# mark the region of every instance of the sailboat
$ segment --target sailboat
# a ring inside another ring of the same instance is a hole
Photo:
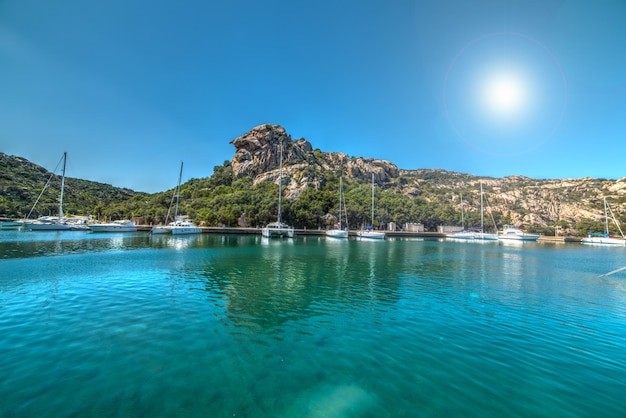
[[[447,235],[446,238],[453,239],[491,241],[495,241],[499,239],[498,234],[496,233],[485,233],[484,230],[484,202],[483,204],[484,196],[483,187],[481,182],[480,187],[480,202],[481,224],[479,229],[473,230],[465,230],[464,226],[463,211],[463,205],[461,202],[462,208],[462,220],[463,230],[459,232]],[[495,227],[495,220],[494,225]]]
[[[183,162],[181,161],[180,171],[176,191],[176,201],[174,221],[165,226],[152,227],[152,234],[159,234],[170,233],[173,235],[196,234],[202,233],[202,229],[189,220],[187,216],[182,215],[178,215],[180,195],[180,190],[183,168]],[[166,218],[169,217],[169,209]]]
[[[282,142],[280,148],[279,175],[279,184],[278,207],[277,221],[268,223],[262,230],[262,236],[266,238],[272,238],[276,237],[281,238],[285,237],[290,238],[295,238],[295,232],[293,228],[288,226],[282,222],[281,205],[282,207],[282,177],[283,153]]]
[[[371,186],[372,190],[371,199],[372,206],[371,207],[371,225],[367,228],[357,232],[357,236],[360,238],[381,240],[385,238],[385,231],[376,231],[373,229],[374,223],[374,206],[375,198],[374,177],[374,173],[372,173],[372,181]]]
[[[447,239],[470,240],[475,239],[476,233],[472,231],[465,229],[464,216],[464,207],[463,203],[462,194],[460,195],[461,207],[461,216],[462,230],[451,234],[446,235]]]
[[[609,206],[608,205],[605,196],[604,201],[604,207],[605,229],[604,233],[588,233],[588,237],[582,238],[581,242],[585,244],[613,245],[626,245],[626,240],[622,231]],[[608,222],[608,211],[611,211],[612,218],[623,238],[617,238],[611,237],[609,233]]]
[[[28,220],[30,216],[54,175],[54,173],[51,175],[24,221],[24,225],[31,230],[38,231],[52,231],[75,230],[88,230],[87,222],[83,219],[68,220],[65,216],[63,210],[63,199],[65,183],[66,166],[67,158],[67,152],[64,152],[62,157],[63,165],[62,170],[61,189],[59,197],[59,203],[58,216],[47,216],[41,217],[35,220]]]
[[[344,212],[348,212],[345,209],[345,205],[343,201],[343,195],[342,176],[340,176],[339,199],[339,211],[338,218],[339,220],[334,229],[328,230],[326,232],[326,236],[334,238],[349,238],[349,233],[347,229],[343,230],[342,228],[342,204],[344,207]],[[347,228],[347,217],[346,219],[346,228]]]
[[[484,206],[483,201],[484,197],[483,186],[480,182],[480,194],[481,200],[480,198],[481,206],[481,224],[480,231],[475,233],[475,239],[480,240],[498,240],[499,238],[497,233],[485,233],[484,226]],[[493,222],[493,215],[492,220]],[[495,220],[494,225],[495,227]]]

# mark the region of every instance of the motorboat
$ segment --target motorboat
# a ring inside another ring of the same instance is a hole
[[[504,225],[502,233],[499,235],[499,239],[511,240],[524,241],[537,241],[540,236],[540,234],[527,233],[523,232],[520,228],[514,225]]]
[[[332,238],[348,238],[350,233],[346,230],[340,229],[341,228],[337,228],[335,229],[331,229],[326,231],[326,236]]]
[[[82,218],[70,218],[54,216],[46,216],[31,220],[24,220],[24,226],[33,231],[87,231],[89,228],[86,220]]]
[[[89,225],[89,229],[93,232],[136,232],[137,228],[133,221],[127,220],[117,220],[109,223],[105,223],[93,224]]]
[[[357,237],[362,239],[377,240],[384,240],[386,235],[384,231],[368,230],[367,228],[366,230],[362,230],[357,232]]]

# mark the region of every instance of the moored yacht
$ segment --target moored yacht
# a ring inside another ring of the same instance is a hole
[[[295,238],[295,229],[279,221],[268,223],[262,230],[262,236],[266,238]]]
[[[133,221],[127,220],[118,220],[108,223],[93,224],[89,225],[89,229],[93,232],[136,232],[137,228]]]
[[[67,156],[67,152],[64,152],[62,159],[63,163],[62,169],[61,186],[59,197],[58,216],[45,216],[34,220],[28,219],[30,215],[34,210],[36,205],[46,189],[50,181],[55,174],[53,173],[44,187],[32,208],[26,218],[23,222],[25,227],[31,230],[38,231],[52,231],[75,230],[88,230],[86,219],[77,217],[66,218],[63,211],[63,201]]]
[[[282,222],[282,177],[283,155],[282,142],[280,145],[279,175],[278,211],[277,216],[277,221],[268,223],[262,230],[262,237],[267,238],[295,238],[295,232],[294,228],[287,225]],[[270,144],[272,141],[272,137],[270,137]]]
[[[342,205],[345,209],[345,204],[343,201],[343,191],[342,176],[340,176],[339,199],[339,208],[338,223],[334,225],[334,228],[326,231],[326,236],[332,238],[349,238],[349,233],[347,229],[347,210],[343,210],[346,217],[346,229],[342,229]]]
[[[180,190],[183,168],[183,163],[181,160],[181,163],[178,182],[175,194],[172,198],[172,202],[170,203],[170,207],[166,216],[166,222],[169,217],[171,208],[174,198],[176,199],[174,221],[165,226],[161,225],[152,227],[151,232],[153,234],[170,234],[174,235],[197,234],[202,233],[202,228],[197,226],[186,216],[178,214],[180,195]]]
[[[606,198],[604,198],[604,211],[605,229],[604,233],[596,233],[588,232],[588,237],[582,238],[581,242],[584,244],[609,245],[626,245],[626,238],[620,226],[607,203]],[[608,212],[610,212],[612,216],[613,221],[617,227],[619,231],[623,238],[616,238],[610,235],[608,223]]]
[[[375,194],[374,177],[374,173],[372,173],[371,190],[371,217],[372,225],[365,228],[357,232],[357,236],[358,238],[374,240],[385,240],[385,232],[383,231],[373,229],[374,221]]]
[[[527,233],[523,232],[520,228],[514,225],[504,225],[502,233],[499,235],[499,239],[511,240],[524,241],[537,241],[540,236],[539,234]]]
[[[174,235],[193,234],[197,234],[202,233],[202,228],[196,226],[193,222],[189,220],[184,216],[177,216],[175,221],[168,226],[173,236]]]

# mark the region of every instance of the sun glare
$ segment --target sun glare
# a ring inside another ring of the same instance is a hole
[[[565,79],[558,62],[550,51],[541,43],[523,34],[504,32],[485,35],[469,42],[454,58],[445,76],[443,93],[446,115],[452,129],[457,136],[468,144],[484,152],[494,155],[510,155],[533,149],[552,135],[558,127],[564,114],[567,95]]]
[[[520,115],[527,103],[527,88],[521,78],[513,74],[499,74],[488,79],[484,88],[484,97],[487,110],[498,115],[512,117]]]

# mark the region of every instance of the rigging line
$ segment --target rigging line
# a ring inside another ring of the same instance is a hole
[[[610,213],[612,218],[618,229],[623,238],[625,237],[617,220],[610,206],[610,205],[607,204],[607,207]]]
[[[25,219],[29,219],[37,204],[53,178],[56,174],[55,174],[59,167],[64,157],[61,157],[54,170],[51,174],[35,202]]]
[[[626,266],[612,271],[599,276],[600,277],[604,277],[609,276],[613,274],[617,273],[621,271],[626,270]]]

